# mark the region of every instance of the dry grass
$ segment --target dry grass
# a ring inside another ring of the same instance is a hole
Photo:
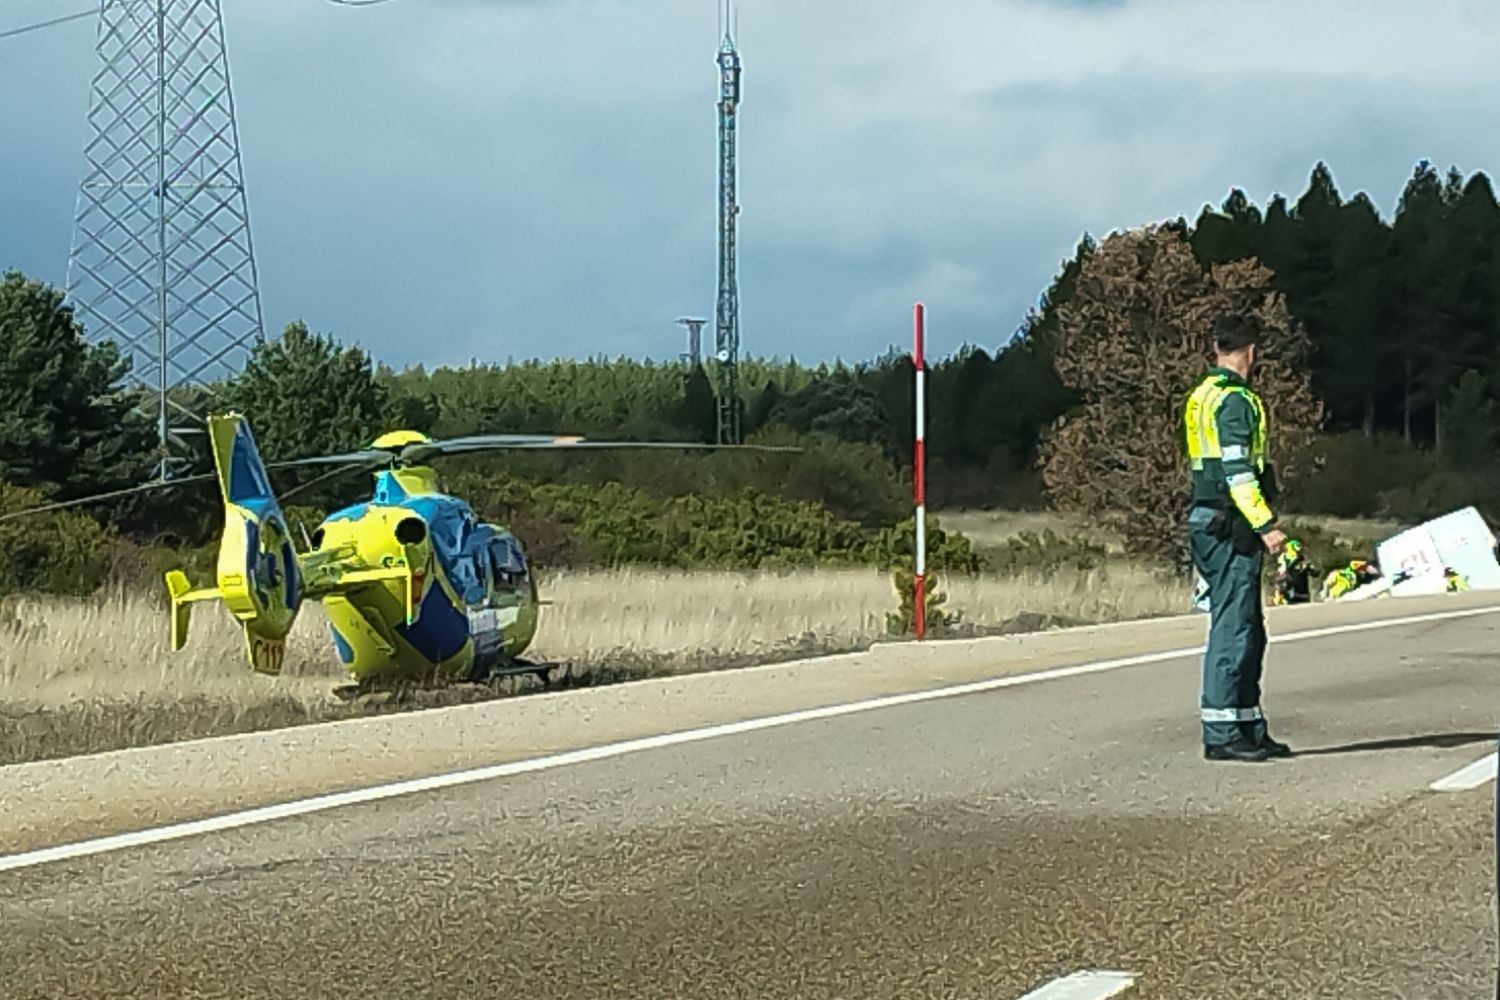
[[[936,516],[945,530],[955,530],[967,535],[978,550],[1002,546],[1011,539],[1027,533],[1040,535],[1049,530],[1061,536],[1102,545],[1115,557],[1125,554],[1124,544],[1119,537],[1099,527],[1095,521],[1079,515],[1047,511],[958,510],[937,512]],[[1335,543],[1371,547],[1410,526],[1396,521],[1356,518],[1342,518],[1314,515],[1288,515],[1287,520],[1293,527],[1304,526],[1328,534]]]
[[[601,662],[646,651],[674,670],[691,669],[698,662],[784,654],[790,646],[823,649],[849,649],[880,638],[896,600],[889,576],[868,569],[785,574],[621,572],[555,576],[547,588],[555,602],[538,636],[537,651],[560,661]],[[1104,621],[1148,616],[1184,609],[1187,592],[1140,568],[1113,567],[1106,573],[1064,573],[1051,577],[943,577],[947,606],[975,628],[999,628],[1027,613],[1069,620]]]
[[[166,648],[167,619],[161,598],[119,594],[87,601],[23,600],[9,602],[0,616],[0,764],[393,710],[391,704],[344,704],[330,694],[343,675],[328,643],[323,617],[316,606],[308,607],[292,634],[286,676],[272,680],[249,672],[236,625],[224,610],[207,604],[196,609],[188,649],[174,656]],[[849,570],[785,574],[621,572],[560,574],[545,580],[543,619],[533,654],[570,665],[574,682],[587,684],[769,661],[794,655],[859,648],[881,637],[895,597],[888,578],[874,571]],[[1052,578],[954,578],[943,581],[949,605],[970,629],[997,630],[1142,617],[1185,610],[1188,592],[1139,569],[1115,566],[1106,574],[1060,574]],[[407,701],[406,707],[494,695],[470,690]]]
[[[935,512],[943,529],[957,531],[968,537],[978,550],[1002,546],[1013,538],[1029,533],[1040,535],[1049,530],[1061,536],[1105,546],[1111,554],[1123,554],[1123,544],[1117,536],[1100,528],[1094,520],[1078,515],[1050,511],[957,510]]]
[[[1301,515],[1289,518],[1295,524],[1309,526],[1327,534],[1338,544],[1364,545],[1371,547],[1415,525],[1389,520]]]

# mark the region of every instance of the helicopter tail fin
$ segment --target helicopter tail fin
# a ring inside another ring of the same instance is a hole
[[[166,583],[172,603],[172,639],[174,651],[185,645],[191,602],[220,599],[243,627],[250,664],[258,673],[279,674],[286,640],[303,598],[302,568],[248,424],[239,413],[209,417],[209,431],[224,510],[224,527],[220,543],[214,588],[192,589],[186,574],[177,569],[167,574]]]
[[[166,582],[171,602],[171,648],[174,652],[179,651],[185,646],[189,627],[191,603],[220,599],[220,591],[216,588],[193,589],[186,574],[180,570],[173,570],[166,573]]]

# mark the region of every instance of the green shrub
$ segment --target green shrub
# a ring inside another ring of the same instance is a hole
[[[783,427],[770,427],[747,438],[747,443],[802,448],[800,453],[718,453],[712,456],[713,468],[726,470],[720,475],[724,492],[738,492],[748,487],[766,494],[819,504],[827,508],[836,518],[855,522],[868,529],[890,524],[911,509],[910,487],[902,482],[895,469],[878,446],[841,440],[824,433],[796,434]]]
[[[1382,516],[1414,524],[1468,506],[1475,506],[1493,523],[1500,515],[1500,476],[1488,465],[1468,469],[1440,468],[1417,480],[1381,491],[1378,496],[1377,512]]]
[[[775,570],[822,565],[872,565],[889,570],[903,557],[909,566],[914,544],[914,520],[872,530],[820,503],[742,486],[732,492],[660,496],[621,482],[536,484],[471,469],[449,479],[448,488],[466,497],[481,515],[511,525],[538,563],[569,566],[639,564],[680,568],[757,569]],[[928,553],[932,568],[976,573],[984,566],[965,536],[944,531],[935,518],[928,518]],[[528,527],[541,528],[542,547],[533,546]]]
[[[730,497],[714,498],[691,496],[673,499],[663,519],[672,564],[686,568],[710,567],[735,569],[809,567],[820,564],[861,563],[867,542],[866,533],[855,523],[838,519],[822,505],[773,497],[747,488]]]
[[[511,524],[524,544],[532,551],[526,525],[540,525],[551,540],[549,547],[556,564],[642,564],[692,568],[761,568],[803,566],[829,562],[860,562],[867,534],[855,523],[838,519],[822,505],[772,496],[747,488],[726,496],[657,497],[617,481],[598,485],[501,483],[479,488],[468,494],[480,513]]]
[[[1460,461],[1457,443],[1442,457],[1388,433],[1367,438],[1358,432],[1324,437],[1317,446],[1324,465],[1286,498],[1289,509],[1341,517],[1381,517],[1414,524],[1472,504],[1491,518],[1500,517],[1500,476],[1493,470],[1496,463],[1488,460]]]
[[[969,539],[960,533],[945,531],[937,517],[929,515],[925,518],[926,554],[926,568],[929,572],[945,570],[971,575],[993,567],[983,558],[975,552]],[[875,537],[869,560],[884,571],[899,567],[914,571],[915,551],[915,518],[911,517],[898,524],[884,528]]]
[[[946,531],[936,516],[927,516],[924,525],[926,544],[924,575],[924,625],[929,634],[940,633],[958,623],[958,615],[945,609],[947,595],[942,589],[941,576],[944,571],[972,575],[988,568],[985,560],[975,552],[969,539],[960,533]],[[899,524],[887,527],[877,533],[868,550],[868,558],[883,570],[888,571],[897,597],[897,611],[886,615],[886,631],[892,635],[911,635],[915,633],[915,518],[911,517]]]
[[[447,487],[471,499],[489,490],[484,483],[546,483],[553,486],[602,488],[614,483],[660,499],[693,495],[716,498],[732,497],[750,489],[767,495],[819,504],[829,509],[835,517],[872,528],[891,523],[910,508],[909,492],[894,467],[875,446],[840,441],[823,434],[800,434],[774,426],[750,436],[746,443],[802,448],[798,453],[716,451],[703,453],[656,450],[543,451],[500,456],[469,456],[452,459],[445,468]]]
[[[1005,546],[987,550],[986,559],[991,569],[1003,575],[1035,574],[1047,576],[1062,570],[1091,570],[1104,566],[1109,557],[1106,546],[1083,539],[1060,535],[1049,528],[1039,535],[1034,532],[1026,532],[1006,540]]]
[[[892,583],[898,599],[897,611],[886,615],[887,634],[899,636],[915,635],[915,571],[904,565],[899,565],[891,571]],[[924,576],[923,606],[924,610],[924,631],[928,634],[939,633],[956,625],[960,616],[945,609],[947,594],[941,590],[940,576],[929,571]]]
[[[1431,455],[1393,435],[1379,435],[1368,438],[1359,433],[1328,435],[1319,440],[1314,452],[1322,461],[1321,469],[1307,476],[1286,498],[1286,506],[1297,511],[1340,517],[1360,517],[1381,516],[1387,508],[1381,496],[1425,480],[1435,472],[1437,464]]]
[[[742,487],[731,493],[661,496],[624,483],[533,483],[499,472],[470,466],[444,476],[444,489],[468,500],[480,517],[514,530],[534,566],[548,569],[636,565],[678,568],[780,571],[825,566],[911,567],[914,539],[914,520],[872,529],[838,515],[824,504]],[[217,534],[206,545],[116,543],[104,560],[111,580],[159,589],[164,571],[181,566],[195,582],[213,580],[218,542]],[[928,560],[931,569],[973,574],[985,568],[966,536],[944,530],[934,516],[928,520]],[[301,525],[311,531],[324,516],[323,509],[288,505],[283,508],[301,549]]]
[[[0,594],[28,592],[81,596],[94,592],[109,576],[114,558],[116,541],[115,534],[86,514],[70,509],[0,523]],[[0,514],[15,512],[42,504],[43,496],[35,491],[0,483]]]

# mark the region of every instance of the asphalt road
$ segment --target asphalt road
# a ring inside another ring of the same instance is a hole
[[[1492,753],[1500,698],[1500,613],[1317,637],[1271,647],[1265,704],[1274,733],[1304,752],[1296,759],[1257,765],[1205,763],[1197,747],[1197,662],[1189,656],[718,736],[176,840],[0,871],[0,995],[10,999],[68,997],[475,997],[1018,998],[1076,970],[1126,970],[1136,978],[1125,1000],[1237,998],[1489,998],[1495,994],[1494,782],[1464,791],[1431,791],[1430,784]],[[67,809],[86,809],[101,833],[127,829],[118,799],[136,798],[126,765],[109,763],[118,780],[81,805],[61,770],[0,769],[0,816],[15,816],[9,850],[63,842]],[[1201,619],[1146,632],[1097,633],[1088,651],[1052,652],[1052,663],[1080,663],[1201,633]],[[777,684],[775,671],[694,682],[745,687],[724,718],[754,718],[755,685]],[[453,764],[526,757],[498,739],[466,742]],[[880,671],[840,673],[844,701],[890,690]],[[7,775],[53,775],[54,799],[7,784]],[[511,718],[520,733],[526,707],[517,704],[438,718]],[[557,706],[649,697],[638,692],[562,695]],[[971,662],[948,682],[1004,674],[999,661]],[[198,808],[154,806],[157,823],[203,814]],[[299,789],[293,773],[260,767],[261,779]],[[532,754],[566,746],[526,737]],[[1273,633],[1312,619],[1273,618]],[[581,721],[576,745],[599,744]],[[578,713],[603,726],[604,709]]]

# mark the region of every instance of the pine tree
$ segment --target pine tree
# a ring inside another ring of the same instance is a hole
[[[684,429],[692,440],[708,443],[715,440],[717,429],[717,404],[714,388],[701,364],[695,364],[683,378],[682,402],[674,417],[674,424]],[[746,431],[755,429],[747,426]]]
[[[1446,411],[1449,428],[1444,458],[1452,468],[1470,470],[1489,470],[1495,464],[1497,447],[1500,443],[1500,425],[1497,421],[1497,403],[1489,395],[1485,378],[1471,368],[1463,373],[1448,396]]]
[[[1235,188],[1228,195],[1220,209],[1216,211],[1206,206],[1194,226],[1191,242],[1200,262],[1205,266],[1258,256],[1263,220],[1260,211],[1252,204],[1243,190]]]
[[[1479,173],[1460,191],[1435,242],[1434,253],[1440,256],[1440,276],[1436,291],[1439,335],[1418,345],[1423,393],[1433,404],[1433,444],[1436,451],[1442,452],[1448,423],[1442,410],[1445,398],[1461,372],[1482,367],[1497,338],[1497,308],[1500,304],[1500,254],[1500,209],[1487,177]]]
[[[1402,433],[1409,443],[1414,440],[1416,411],[1428,402],[1422,390],[1425,353],[1422,347],[1441,335],[1440,305],[1443,270],[1440,241],[1452,183],[1445,187],[1434,166],[1423,160],[1415,169],[1402,194],[1393,227],[1390,281],[1396,295],[1395,317],[1401,325],[1397,363],[1401,386]]]
[[[131,368],[112,342],[89,345],[62,292],[14,271],[0,279],[0,481],[37,491],[52,499],[65,499],[134,485],[150,476],[156,437],[153,421],[136,407],[139,400],[118,387]]]
[[[1330,407],[1330,425],[1345,430],[1359,429],[1368,438],[1376,432],[1378,400],[1392,384],[1393,361],[1400,351],[1400,328],[1393,321],[1393,299],[1389,277],[1391,234],[1368,197],[1360,192],[1340,208],[1334,247],[1334,272],[1328,297],[1329,310],[1315,359],[1316,387]]]
[[[290,323],[279,338],[255,346],[243,372],[227,384],[222,392],[220,409],[233,409],[245,415],[263,455],[269,462],[361,448],[385,430],[390,410],[387,389],[376,379],[369,354],[356,347],[341,348],[331,335],[314,335],[301,321]]]

